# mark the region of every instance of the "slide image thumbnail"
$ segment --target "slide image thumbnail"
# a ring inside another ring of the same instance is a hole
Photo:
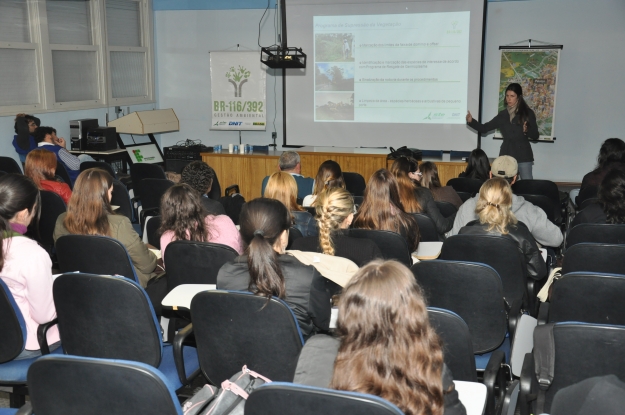
[[[317,63],[315,66],[315,91],[354,91],[354,69],[355,65],[350,63]]]
[[[324,33],[315,35],[315,62],[354,62],[354,50],[355,42],[353,33]]]
[[[316,107],[315,112],[315,120],[319,121],[324,120],[354,120],[354,93],[345,93],[317,92],[315,98],[315,103]]]

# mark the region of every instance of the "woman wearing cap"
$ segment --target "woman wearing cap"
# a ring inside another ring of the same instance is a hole
[[[533,155],[529,140],[537,140],[539,136],[535,113],[528,106],[523,97],[521,86],[517,83],[511,83],[506,89],[505,98],[507,107],[498,113],[496,117],[484,124],[474,120],[469,110],[466,117],[467,125],[482,134],[499,128],[503,137],[503,142],[501,146],[499,155],[509,155],[515,158],[518,163],[518,169],[522,179],[533,179],[532,173]]]

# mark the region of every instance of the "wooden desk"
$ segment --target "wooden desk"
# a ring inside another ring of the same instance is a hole
[[[265,154],[258,153],[244,154],[216,153],[201,153],[202,160],[208,164],[215,170],[222,189],[234,184],[238,184],[242,195],[248,201],[261,196],[262,179],[278,170],[278,161],[282,152],[271,151]],[[344,172],[356,172],[362,175],[367,181],[374,172],[382,168],[389,168],[394,161],[388,160],[386,154],[362,154],[350,152],[328,152],[298,151],[301,157],[302,175],[315,178],[320,164],[327,160],[335,160]],[[458,176],[466,167],[466,162],[446,162],[424,159],[424,161],[434,161],[438,167],[440,182],[444,185],[450,179]]]

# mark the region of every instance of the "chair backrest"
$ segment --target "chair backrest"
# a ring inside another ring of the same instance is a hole
[[[615,274],[620,274],[625,272],[625,245],[608,244],[598,243],[579,243],[567,249],[563,262],[562,274],[580,271],[585,272],[591,272]]]
[[[625,275],[588,273],[584,272],[574,272],[565,275],[559,279],[554,281],[550,302],[548,323],[571,321],[600,324],[625,325],[625,304],[623,300],[625,296]]]
[[[218,200],[220,199],[222,195],[221,188],[217,175],[215,175],[211,188],[210,192],[206,195],[211,199],[214,200]]]
[[[588,206],[584,203],[590,199],[597,199],[598,190],[598,186],[587,186],[583,189],[580,189],[580,191],[576,198],[575,202],[580,210],[584,207],[581,206]]]
[[[33,220],[28,230],[28,235],[39,242],[40,245],[50,254],[53,252],[54,244],[53,234],[58,216],[66,211],[66,205],[62,198],[57,194],[53,192],[40,190],[41,202],[41,212],[38,224],[38,230]]]
[[[28,380],[30,400],[35,413],[43,415],[77,414],[105,415],[114,414],[136,414],[147,413],[157,415],[183,415],[175,393],[162,373],[145,364],[130,361],[110,360],[58,355],[50,355],[39,359],[28,370]]]
[[[504,297],[510,302],[526,298],[527,267],[525,261],[516,244],[512,239],[496,235],[454,235],[444,241],[439,259],[476,262],[489,265],[499,274],[503,287]]]
[[[191,303],[191,313],[201,369],[205,377],[217,386],[240,370],[244,365],[274,381],[293,381],[298,358],[303,345],[303,340],[297,321],[288,305],[278,298],[269,299],[248,293],[217,290],[201,292],[194,297]]]
[[[160,207],[161,199],[163,195],[168,189],[174,185],[172,181],[165,179],[147,178],[142,180],[139,184],[141,195],[141,204],[143,210],[152,209],[159,209]]]
[[[142,197],[140,184],[141,180],[148,178],[166,179],[165,174],[161,166],[153,164],[147,163],[133,163],[130,167],[130,173],[133,185],[134,195],[136,197]]]
[[[555,206],[560,206],[560,198],[557,185],[553,181],[547,180],[535,180],[518,180],[511,186],[514,194],[521,195],[531,194],[532,195],[543,195],[551,199]]]
[[[235,250],[228,246],[220,244],[206,242],[184,241],[174,241],[166,246],[164,261],[167,273],[167,279],[168,291],[182,284],[216,284],[217,275],[221,267],[226,263],[234,259],[238,254]]]
[[[507,322],[506,311],[503,297],[501,280],[494,269],[483,264],[464,262],[431,260],[418,262],[411,269],[417,281],[422,288],[429,306],[452,311],[460,316],[465,322],[469,328],[473,345],[473,354],[479,354],[486,353],[499,347],[504,340],[507,330]]]
[[[361,204],[362,206],[363,200],[364,202],[364,197],[362,196],[353,196],[354,204],[356,207],[357,209]]]
[[[416,220],[418,224],[420,236],[420,241],[425,242],[440,241],[440,238],[436,228],[436,224],[434,222],[427,214],[423,213],[412,213],[412,215]]]
[[[428,312],[430,324],[436,331],[442,341],[443,345],[444,359],[445,363],[451,371],[455,380],[477,382],[477,376],[473,346],[470,333],[469,328],[462,318],[455,313],[450,311],[433,307],[428,307]]]
[[[549,413],[554,396],[561,389],[591,377],[613,374],[621,379],[625,379],[625,332],[625,327],[620,326],[598,325],[583,323],[556,323],[553,328],[555,351],[555,357],[554,378],[545,395],[544,413]]]
[[[542,209],[546,213],[548,220],[557,225],[561,224],[562,218],[559,206],[552,201],[548,196],[536,194],[523,194],[522,196],[525,200]]]
[[[145,292],[138,284],[123,277],[76,273],[69,273],[57,277],[53,284],[53,296],[59,322],[59,331],[64,350],[67,354],[88,357],[131,360],[158,367],[161,361],[162,346],[160,328],[150,301]]]
[[[356,229],[349,229],[349,237],[369,239],[378,245],[384,259],[395,259],[409,267],[412,263],[411,253],[408,247],[407,241],[399,234],[394,232],[378,230]]]
[[[147,235],[147,240],[149,244],[155,247],[160,250],[161,249],[160,244],[160,240],[161,234],[159,233],[159,229],[161,225],[161,216],[152,216],[147,220],[146,225],[146,229],[145,231]]]
[[[599,203],[599,199],[596,197],[591,197],[593,198],[588,198],[583,200],[578,206],[578,210],[580,210],[580,211],[584,209],[592,204]]]
[[[288,249],[290,248],[292,244],[295,240],[303,237],[302,233],[299,229],[295,227],[291,227],[289,230],[289,240],[287,248]]]
[[[449,217],[455,213],[457,213],[458,210],[455,205],[449,202],[445,201],[437,201],[435,202],[440,212],[445,218]]]
[[[127,187],[121,182],[118,180],[113,180],[113,191],[111,201],[111,205],[119,206],[117,212],[129,218],[132,223],[134,219],[133,210],[131,201]]]
[[[132,262],[124,246],[118,240],[103,236],[87,235],[66,235],[57,239],[55,246],[56,248],[59,268],[62,273],[71,272],[79,272],[96,274],[101,275],[120,275],[125,277],[134,281],[138,281]]]
[[[245,405],[245,415],[316,415],[322,412],[325,415],[403,415],[402,411],[390,402],[373,395],[327,389],[281,382],[273,382],[262,386],[252,392]]]
[[[24,319],[22,314],[14,299],[12,294],[4,281],[0,278],[0,314],[3,318],[0,318],[0,337],[3,341],[0,341],[0,363],[4,363],[12,360],[20,354],[24,349],[26,341],[26,335],[27,331]]]
[[[346,188],[352,195],[357,196],[364,196],[364,191],[366,187],[366,183],[364,177],[358,173],[352,172],[343,172],[344,179]]]
[[[22,170],[20,166],[13,158],[4,156],[0,156],[0,171],[4,171],[6,173],[11,173],[22,174]]]
[[[619,244],[625,244],[625,224],[606,224],[584,223],[571,228],[567,237],[566,244],[567,248],[579,243],[596,243]]]
[[[117,179],[117,176],[111,165],[108,163],[100,161],[84,161],[80,163],[80,170],[81,172],[88,169],[93,168],[98,168],[106,171],[115,179]]]
[[[56,168],[55,175],[56,176],[60,178],[73,190],[73,183],[64,165],[59,161]]]
[[[457,192],[461,192],[470,193],[472,198],[474,195],[480,192],[479,191],[481,187],[484,182],[480,180],[476,179],[461,177],[456,178],[449,179],[446,185],[452,187]]]

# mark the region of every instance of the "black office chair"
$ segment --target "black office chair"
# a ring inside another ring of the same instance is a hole
[[[458,210],[455,205],[449,202],[445,201],[437,201],[435,202],[440,212],[443,217],[447,218],[453,215],[453,214],[457,213]]]
[[[171,181],[164,179],[147,178],[142,180],[139,184],[141,191],[141,209],[140,220],[141,228],[142,230],[147,216],[155,216],[159,214],[160,206],[162,197],[167,190],[175,184]]]
[[[287,247],[289,250],[294,240],[304,237],[299,229],[295,227],[291,227],[289,230],[289,241]]]
[[[221,198],[222,194],[221,190],[221,186],[217,177],[216,174],[211,187],[211,191],[206,195],[211,199],[214,200],[218,200]]]
[[[527,201],[540,208],[546,213],[548,220],[557,226],[561,226],[563,223],[563,219],[560,206],[556,204],[548,197],[544,195],[528,194],[523,194],[519,196],[521,196]]]
[[[191,303],[191,313],[202,373],[215,385],[219,385],[223,380],[228,379],[244,365],[274,381],[293,381],[298,358],[304,342],[298,323],[289,306],[280,299],[257,296],[250,293],[217,290],[201,292],[195,295]]]
[[[397,233],[389,231],[360,229],[350,229],[348,236],[356,238],[363,238],[372,240],[379,248],[384,259],[394,259],[402,263],[408,267],[412,265],[412,257],[406,241],[404,237]]]
[[[223,265],[237,257],[238,253],[230,247],[225,245],[207,242],[183,241],[174,241],[167,245],[164,255],[164,262],[166,267],[167,275],[168,290],[170,291],[179,285],[186,284],[216,284],[218,272]]]
[[[136,274],[131,260],[124,246],[118,240],[108,237],[92,235],[66,235],[58,238],[55,245],[56,249],[60,272],[64,273],[75,272],[89,273],[100,275],[118,275],[123,276],[133,281],[138,282]]]
[[[151,178],[160,179],[166,179],[165,174],[161,166],[155,164],[145,163],[135,163],[130,166],[130,173],[133,185],[134,198],[141,201],[142,191],[140,183],[143,179]]]
[[[118,180],[113,180],[113,191],[111,201],[111,205],[118,206],[120,207],[115,212],[128,217],[132,224],[135,222],[134,211],[128,190],[125,185]]]
[[[504,296],[510,304],[520,301],[524,308],[528,310],[534,310],[535,304],[533,289],[533,280],[529,282],[526,263],[515,242],[507,237],[493,235],[454,235],[444,241],[439,259],[446,260],[465,261],[476,262],[486,264],[495,269],[501,278]],[[531,287],[532,293],[527,292]],[[535,311],[531,312],[535,316]]]
[[[441,241],[441,238],[438,233],[434,222],[427,214],[423,213],[412,213],[412,215],[416,220],[418,224],[420,236],[420,241],[422,242]]]
[[[567,249],[578,243],[595,243],[618,244],[625,244],[625,224],[605,224],[583,223],[571,228],[567,237],[566,242]]]
[[[590,199],[597,199],[598,190],[598,186],[588,186],[583,189],[581,189],[575,200],[575,204],[577,205],[579,210],[583,209],[585,206],[585,202]]]
[[[28,378],[30,401],[20,414],[55,415],[76,413],[95,415],[126,414],[183,415],[179,401],[166,376],[149,365],[130,361],[99,359],[74,356],[48,356],[39,360],[29,369]]]
[[[525,197],[525,195],[543,195],[549,198],[553,204],[553,208],[558,211],[554,215],[556,222],[561,222],[562,218],[567,217],[568,211],[568,193],[560,192],[556,184],[549,180],[517,180],[512,186],[512,190],[514,194]]]
[[[22,170],[20,166],[17,161],[16,162],[14,158],[4,156],[0,156],[0,171],[4,171],[6,173],[11,173],[22,174]]]
[[[81,172],[88,169],[93,168],[98,168],[103,170],[107,172],[115,179],[117,179],[117,176],[111,165],[108,163],[100,161],[84,161],[80,163],[80,170]]]
[[[65,183],[73,190],[73,184],[69,175],[64,165],[59,161],[56,168],[55,175],[59,178]]]
[[[578,243],[566,250],[562,266],[562,274],[574,272],[589,272],[615,274],[625,273],[625,245],[594,243]]]
[[[191,379],[199,374],[199,366],[196,348],[181,345],[192,329],[181,330],[172,344],[162,343],[161,329],[147,295],[143,289],[135,282],[123,277],[76,273],[69,273],[57,277],[53,285],[53,295],[58,318],[59,331],[63,347],[67,354],[88,357],[129,360],[144,363],[160,370],[176,390],[189,383]]]
[[[352,392],[348,392],[280,382],[273,382],[262,386],[252,392],[245,405],[245,415],[317,415],[321,412],[325,415],[403,415],[402,411],[389,402],[376,396]]]
[[[161,249],[160,244],[160,239],[161,235],[159,231],[161,224],[161,216],[152,216],[146,223],[146,231],[148,243],[153,246],[160,250]]]
[[[578,210],[580,211],[586,208],[592,204],[599,203],[599,199],[596,197],[591,197],[593,198],[588,198],[583,201],[579,206],[578,204]]]
[[[625,305],[622,301],[625,297],[625,275],[592,273],[586,272],[573,272],[564,275],[553,283],[550,302],[541,303],[539,314],[539,323],[551,323],[571,321],[600,324],[625,325]]]
[[[466,195],[469,194],[471,198],[476,195],[479,191],[483,183],[483,181],[476,179],[461,177],[456,178],[449,179],[446,185],[454,188],[464,202],[467,200],[462,197],[461,193]]]
[[[521,415],[525,415],[551,412],[551,406],[554,396],[559,390],[591,377],[613,374],[621,379],[625,379],[625,327],[619,326],[568,322],[537,326],[534,335],[534,352],[525,356],[520,382],[521,386],[519,400]],[[552,334],[553,350],[545,340],[550,330]],[[552,350],[553,361],[541,351]],[[549,373],[548,368],[552,368],[552,378]],[[542,362],[539,366],[534,362]]]
[[[57,194],[53,192],[40,190],[41,204],[41,212],[38,224],[34,221],[29,225],[27,235],[35,240],[52,256],[54,253],[54,240],[53,235],[58,216],[66,211],[66,205],[62,198]]]
[[[364,197],[362,196],[353,196],[354,204],[357,210],[362,204],[364,200]]]
[[[343,176],[345,183],[346,188],[352,195],[357,196],[364,196],[364,191],[366,187],[366,183],[364,177],[358,173],[352,172],[343,172]]]

